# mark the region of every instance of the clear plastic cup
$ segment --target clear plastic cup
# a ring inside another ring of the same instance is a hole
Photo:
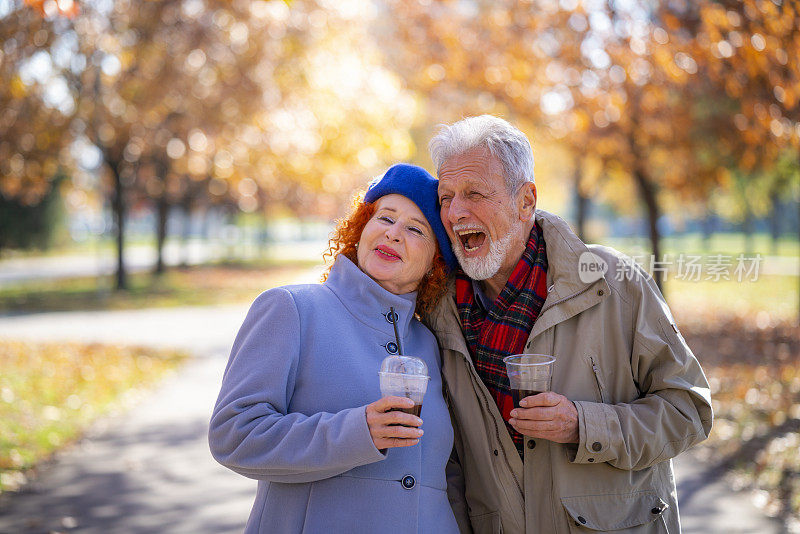
[[[509,379],[511,391],[515,406],[519,406],[519,401],[523,398],[550,390],[554,357],[548,355],[534,354],[519,354],[503,358]]]
[[[382,396],[396,396],[410,398],[414,403],[413,408],[397,409],[416,416],[420,416],[423,400],[429,381],[427,366],[424,361],[416,357],[395,355],[384,358],[379,372],[380,388]]]

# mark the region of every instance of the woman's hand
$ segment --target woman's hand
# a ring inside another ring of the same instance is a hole
[[[397,396],[386,396],[366,406],[366,419],[370,434],[377,449],[384,449],[392,447],[403,447],[416,445],[424,432],[419,428],[423,422],[419,417],[403,412],[394,410],[401,408],[411,408],[415,405],[411,399]]]

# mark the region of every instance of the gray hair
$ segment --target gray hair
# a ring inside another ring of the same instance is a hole
[[[450,158],[464,153],[476,147],[486,147],[492,156],[497,157],[503,166],[506,184],[510,193],[516,193],[525,182],[534,182],[534,160],[531,146],[525,134],[505,120],[491,115],[481,115],[463,119],[450,125],[442,125],[429,144],[429,150],[437,173],[444,162]]]

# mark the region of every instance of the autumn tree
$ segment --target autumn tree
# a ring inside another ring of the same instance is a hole
[[[241,2],[142,2],[124,1],[109,6],[87,5],[75,20],[72,30],[78,45],[77,55],[90,59],[83,70],[74,75],[67,74],[77,102],[81,133],[100,149],[111,179],[109,194],[116,225],[117,253],[117,287],[125,288],[126,280],[123,252],[127,209],[134,197],[155,198],[158,211],[158,270],[163,269],[161,254],[165,237],[164,226],[170,204],[205,192],[209,178],[209,154],[214,145],[209,136],[229,123],[240,123],[260,103],[261,89],[257,77],[270,68],[264,49],[270,42],[263,24],[258,28],[259,18],[252,16],[253,5]]]
[[[124,245],[126,216],[131,206],[154,205],[157,213],[157,244],[163,249],[168,211],[174,205],[186,210],[228,205],[232,211],[263,212],[276,205],[303,216],[315,215],[329,219],[341,213],[345,198],[390,163],[413,157],[414,145],[408,133],[416,114],[416,103],[403,88],[398,76],[381,65],[381,55],[372,43],[370,31],[376,12],[311,1],[187,1],[137,2],[131,0],[112,3],[80,3],[80,12],[58,33],[70,62],[58,72],[75,111],[70,130],[77,146],[95,145],[102,155],[108,201],[114,214],[117,249],[117,286],[125,287]],[[49,21],[64,16],[34,8],[29,10]]]
[[[467,98],[478,102],[488,94],[494,110],[507,110],[518,122],[536,125],[576,155],[574,186],[583,189],[580,169],[592,163],[603,170],[597,175],[631,181],[644,208],[654,257],[661,258],[659,222],[662,212],[658,195],[663,188],[696,183],[685,179],[672,163],[677,150],[686,152],[693,108],[686,106],[684,88],[689,72],[676,66],[667,32],[654,23],[654,13],[649,2],[633,3],[622,9],[611,3],[588,8],[576,2],[516,2],[470,3],[438,2],[428,7],[406,2],[392,2],[393,19],[398,25],[395,35],[406,54],[389,52],[395,63],[408,77],[410,85],[435,101],[437,106],[446,102],[458,104]],[[625,188],[617,188],[623,192],[618,204],[630,206]]]
[[[738,138],[737,150],[733,154],[736,168],[731,170],[738,183],[750,190],[767,191],[767,210],[774,213],[777,202],[796,193],[798,186],[796,166],[800,158],[800,31],[800,1],[786,0],[779,2],[763,2],[754,0],[714,2],[708,0],[668,13],[677,20],[693,17],[696,22],[690,30],[700,57],[707,61],[709,76],[719,87],[720,92],[736,102],[737,110],[730,115],[729,128]],[[800,214],[800,201],[796,209]]]
[[[67,163],[69,156],[66,150],[70,138],[69,125],[70,107],[59,98],[57,80],[52,79],[53,63],[48,52],[56,39],[56,23],[44,19],[23,2],[7,2],[0,13],[0,89],[0,193],[8,210],[24,210],[26,206],[35,207],[49,195],[61,168]],[[21,236],[5,236],[0,242],[0,246],[25,241]],[[6,231],[27,232],[26,228],[15,225],[9,220],[3,226]]]
[[[693,7],[697,21],[692,35],[698,51],[709,65],[708,73],[721,92],[736,103],[736,108],[728,117],[728,130],[739,138],[734,162],[739,172],[747,175],[748,186],[766,197],[764,214],[772,212],[781,199],[788,198],[794,184],[785,170],[788,161],[796,161],[800,155],[800,40],[797,29],[800,25],[800,2],[793,0],[774,3],[749,0],[741,2],[701,2]]]

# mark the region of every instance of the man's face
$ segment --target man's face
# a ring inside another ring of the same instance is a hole
[[[441,218],[463,270],[471,279],[484,280],[494,277],[501,268],[514,267],[525,248],[524,221],[520,216],[517,197],[509,192],[504,179],[504,172],[501,162],[485,149],[479,147],[448,159],[441,165],[438,175],[439,180],[438,193],[441,205]],[[520,254],[512,257],[517,250]]]

